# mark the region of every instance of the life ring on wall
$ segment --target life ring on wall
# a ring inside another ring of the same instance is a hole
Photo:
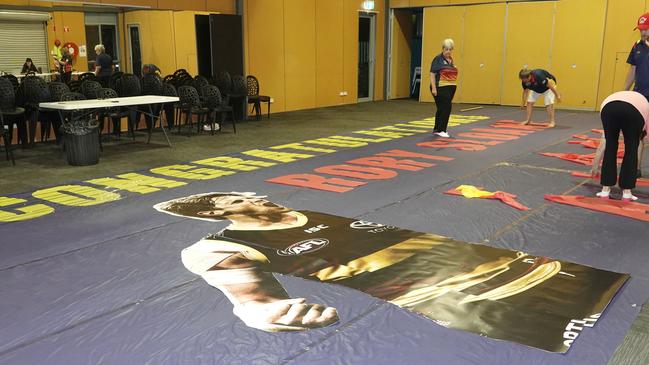
[[[79,53],[79,47],[73,42],[66,42],[63,46],[63,48],[67,48],[69,52],[73,59],[76,59]]]

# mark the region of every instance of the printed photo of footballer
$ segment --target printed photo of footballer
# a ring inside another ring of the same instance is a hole
[[[464,242],[432,234],[422,233],[367,221],[308,211],[298,211],[274,203],[253,193],[211,192],[179,198],[156,204],[153,208],[167,214],[212,222],[228,220],[231,224],[221,231],[202,239],[183,250],[181,256],[184,267],[221,291],[234,305],[233,311],[247,326],[268,332],[299,331],[328,326],[338,322],[340,315],[334,307],[321,303],[309,303],[303,298],[291,298],[272,273],[279,273],[353,288],[420,314],[443,326],[475,333],[492,338],[511,341],[553,352],[565,352],[583,329],[592,326],[628,276],[586,266],[520,252]]]

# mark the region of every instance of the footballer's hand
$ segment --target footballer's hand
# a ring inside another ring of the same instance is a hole
[[[337,322],[339,320],[337,312],[335,308],[316,304],[307,304],[305,298],[296,298],[292,299],[286,299],[269,302],[249,301],[234,307],[233,311],[247,326],[269,332],[302,331],[314,328],[325,327]]]

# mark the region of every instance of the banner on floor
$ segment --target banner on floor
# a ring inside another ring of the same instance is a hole
[[[234,305],[234,312],[249,326],[269,331],[301,330],[328,325],[335,321],[332,309],[318,306],[310,307],[300,300],[291,300],[280,284],[270,273],[279,273],[356,289],[422,315],[442,326],[474,333],[491,338],[510,341],[553,352],[566,352],[581,332],[593,326],[608,304],[629,276],[550,258],[459,241],[440,236],[412,231],[372,222],[309,211],[298,211],[275,204],[253,193],[207,193],[180,198],[157,204],[154,209],[168,214],[210,221],[229,220],[232,224],[222,231],[207,237],[183,250],[183,263],[191,271],[201,276],[210,284],[222,290]],[[333,307],[336,303],[316,303]]]

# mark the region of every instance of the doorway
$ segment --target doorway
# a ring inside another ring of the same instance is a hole
[[[367,13],[360,13],[359,18],[358,47],[358,102],[372,101],[374,93],[374,80],[375,58],[375,47],[376,19],[375,14]]]
[[[410,98],[419,99],[419,92],[422,74],[427,74],[421,64],[422,50],[423,8],[405,8],[403,9],[392,9],[390,15],[390,34],[388,62],[389,62],[388,73],[388,99],[393,99]]]
[[[139,29],[139,25],[128,24],[128,38],[130,54],[129,55],[129,64],[131,68],[131,72],[141,78],[142,63],[141,50],[140,36]]]

